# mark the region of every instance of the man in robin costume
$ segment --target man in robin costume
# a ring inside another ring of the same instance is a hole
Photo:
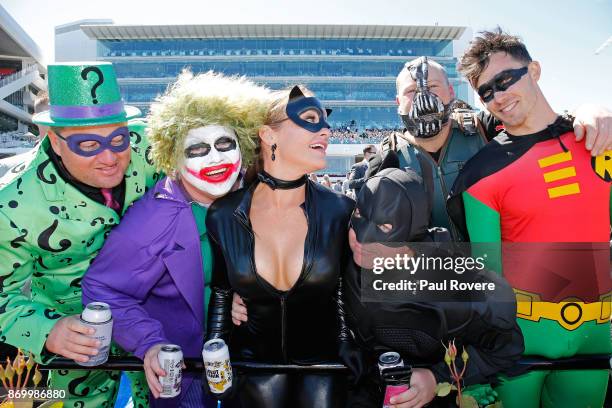
[[[45,363],[57,355],[83,363],[98,352],[99,343],[88,337],[94,330],[79,323],[79,315],[82,310],[80,282],[114,225],[118,223],[125,210],[160,178],[147,158],[148,148],[143,131],[143,121],[128,126],[128,120],[140,115],[139,109],[123,105],[112,64],[100,62],[49,65],[48,70],[50,110],[34,115],[33,122],[50,127],[48,133],[26,162],[6,175],[0,189],[0,341],[33,353],[37,362]],[[121,372],[92,370],[59,370],[50,372],[49,388],[66,390],[65,406],[98,407],[113,406]],[[148,391],[141,373],[135,376],[140,381],[132,381],[135,407],[145,406]],[[32,282],[30,296],[23,295],[21,288],[29,278]]]
[[[593,158],[576,139],[570,117],[559,115],[552,110],[538,85],[541,69],[538,61],[533,61],[521,39],[498,31],[480,33],[461,59],[460,70],[469,80],[490,112],[505,125],[505,130],[470,160],[457,177],[448,202],[448,209],[454,223],[473,242],[502,242],[505,246],[492,249],[496,265],[514,289],[517,301],[517,318],[525,339],[525,355],[561,358],[587,354],[609,354],[612,350],[610,339],[610,306],[612,285],[609,270],[610,209],[610,182],[612,175],[612,150]],[[606,391],[609,370],[570,370],[566,371],[536,371],[503,379],[497,390],[505,407],[602,407]]]

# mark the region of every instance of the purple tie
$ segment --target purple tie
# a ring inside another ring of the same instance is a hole
[[[114,199],[112,195],[112,189],[108,188],[100,188],[102,196],[103,194],[104,200],[105,200],[104,205],[110,208],[115,210],[119,210],[120,208],[119,204]]]

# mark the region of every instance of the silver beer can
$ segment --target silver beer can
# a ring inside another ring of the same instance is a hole
[[[396,367],[403,367],[404,363],[399,353],[395,352],[387,352],[380,355],[378,361],[379,374],[383,375],[382,374],[383,370]]]
[[[101,302],[93,302],[86,305],[80,316],[80,322],[84,325],[94,329],[95,333],[89,337],[99,340],[101,344],[97,355],[91,356],[87,362],[76,362],[81,366],[96,366],[105,363],[108,359],[110,349],[110,345],[112,337],[112,329],[113,323],[111,310],[108,304]]]
[[[182,370],[183,360],[183,353],[180,346],[172,344],[168,344],[162,346],[158,354],[158,359],[160,366],[165,372],[166,376],[158,378],[162,387],[160,398],[173,398],[179,395],[181,391]]]
[[[207,380],[211,391],[218,394],[223,393],[232,386],[232,370],[229,353],[229,349],[223,339],[214,339],[206,342],[203,347],[202,356],[205,367]]]

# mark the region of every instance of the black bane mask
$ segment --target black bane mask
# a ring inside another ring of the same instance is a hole
[[[421,241],[427,236],[431,207],[420,176],[412,170],[402,170],[395,168],[388,168],[369,178],[361,190],[357,199],[356,208],[351,218],[352,226],[360,243],[400,243]]]
[[[412,78],[416,83],[416,91],[413,98],[412,106],[408,114],[399,113],[408,131],[414,136],[420,138],[430,138],[438,134],[447,122],[449,117],[451,104],[445,105],[439,97],[430,91],[428,84],[428,61],[427,57],[421,57],[418,62],[410,64],[408,62],[405,67],[409,72]]]

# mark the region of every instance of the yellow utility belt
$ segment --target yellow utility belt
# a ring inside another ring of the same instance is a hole
[[[585,322],[592,321],[599,323],[603,323],[610,322],[612,299],[612,293],[608,293],[600,296],[598,301],[589,303],[571,300],[570,299],[559,302],[551,302],[541,301],[539,295],[514,288],[517,302],[517,317],[532,321],[539,321],[541,318],[556,321],[564,328],[568,330],[574,330]]]

